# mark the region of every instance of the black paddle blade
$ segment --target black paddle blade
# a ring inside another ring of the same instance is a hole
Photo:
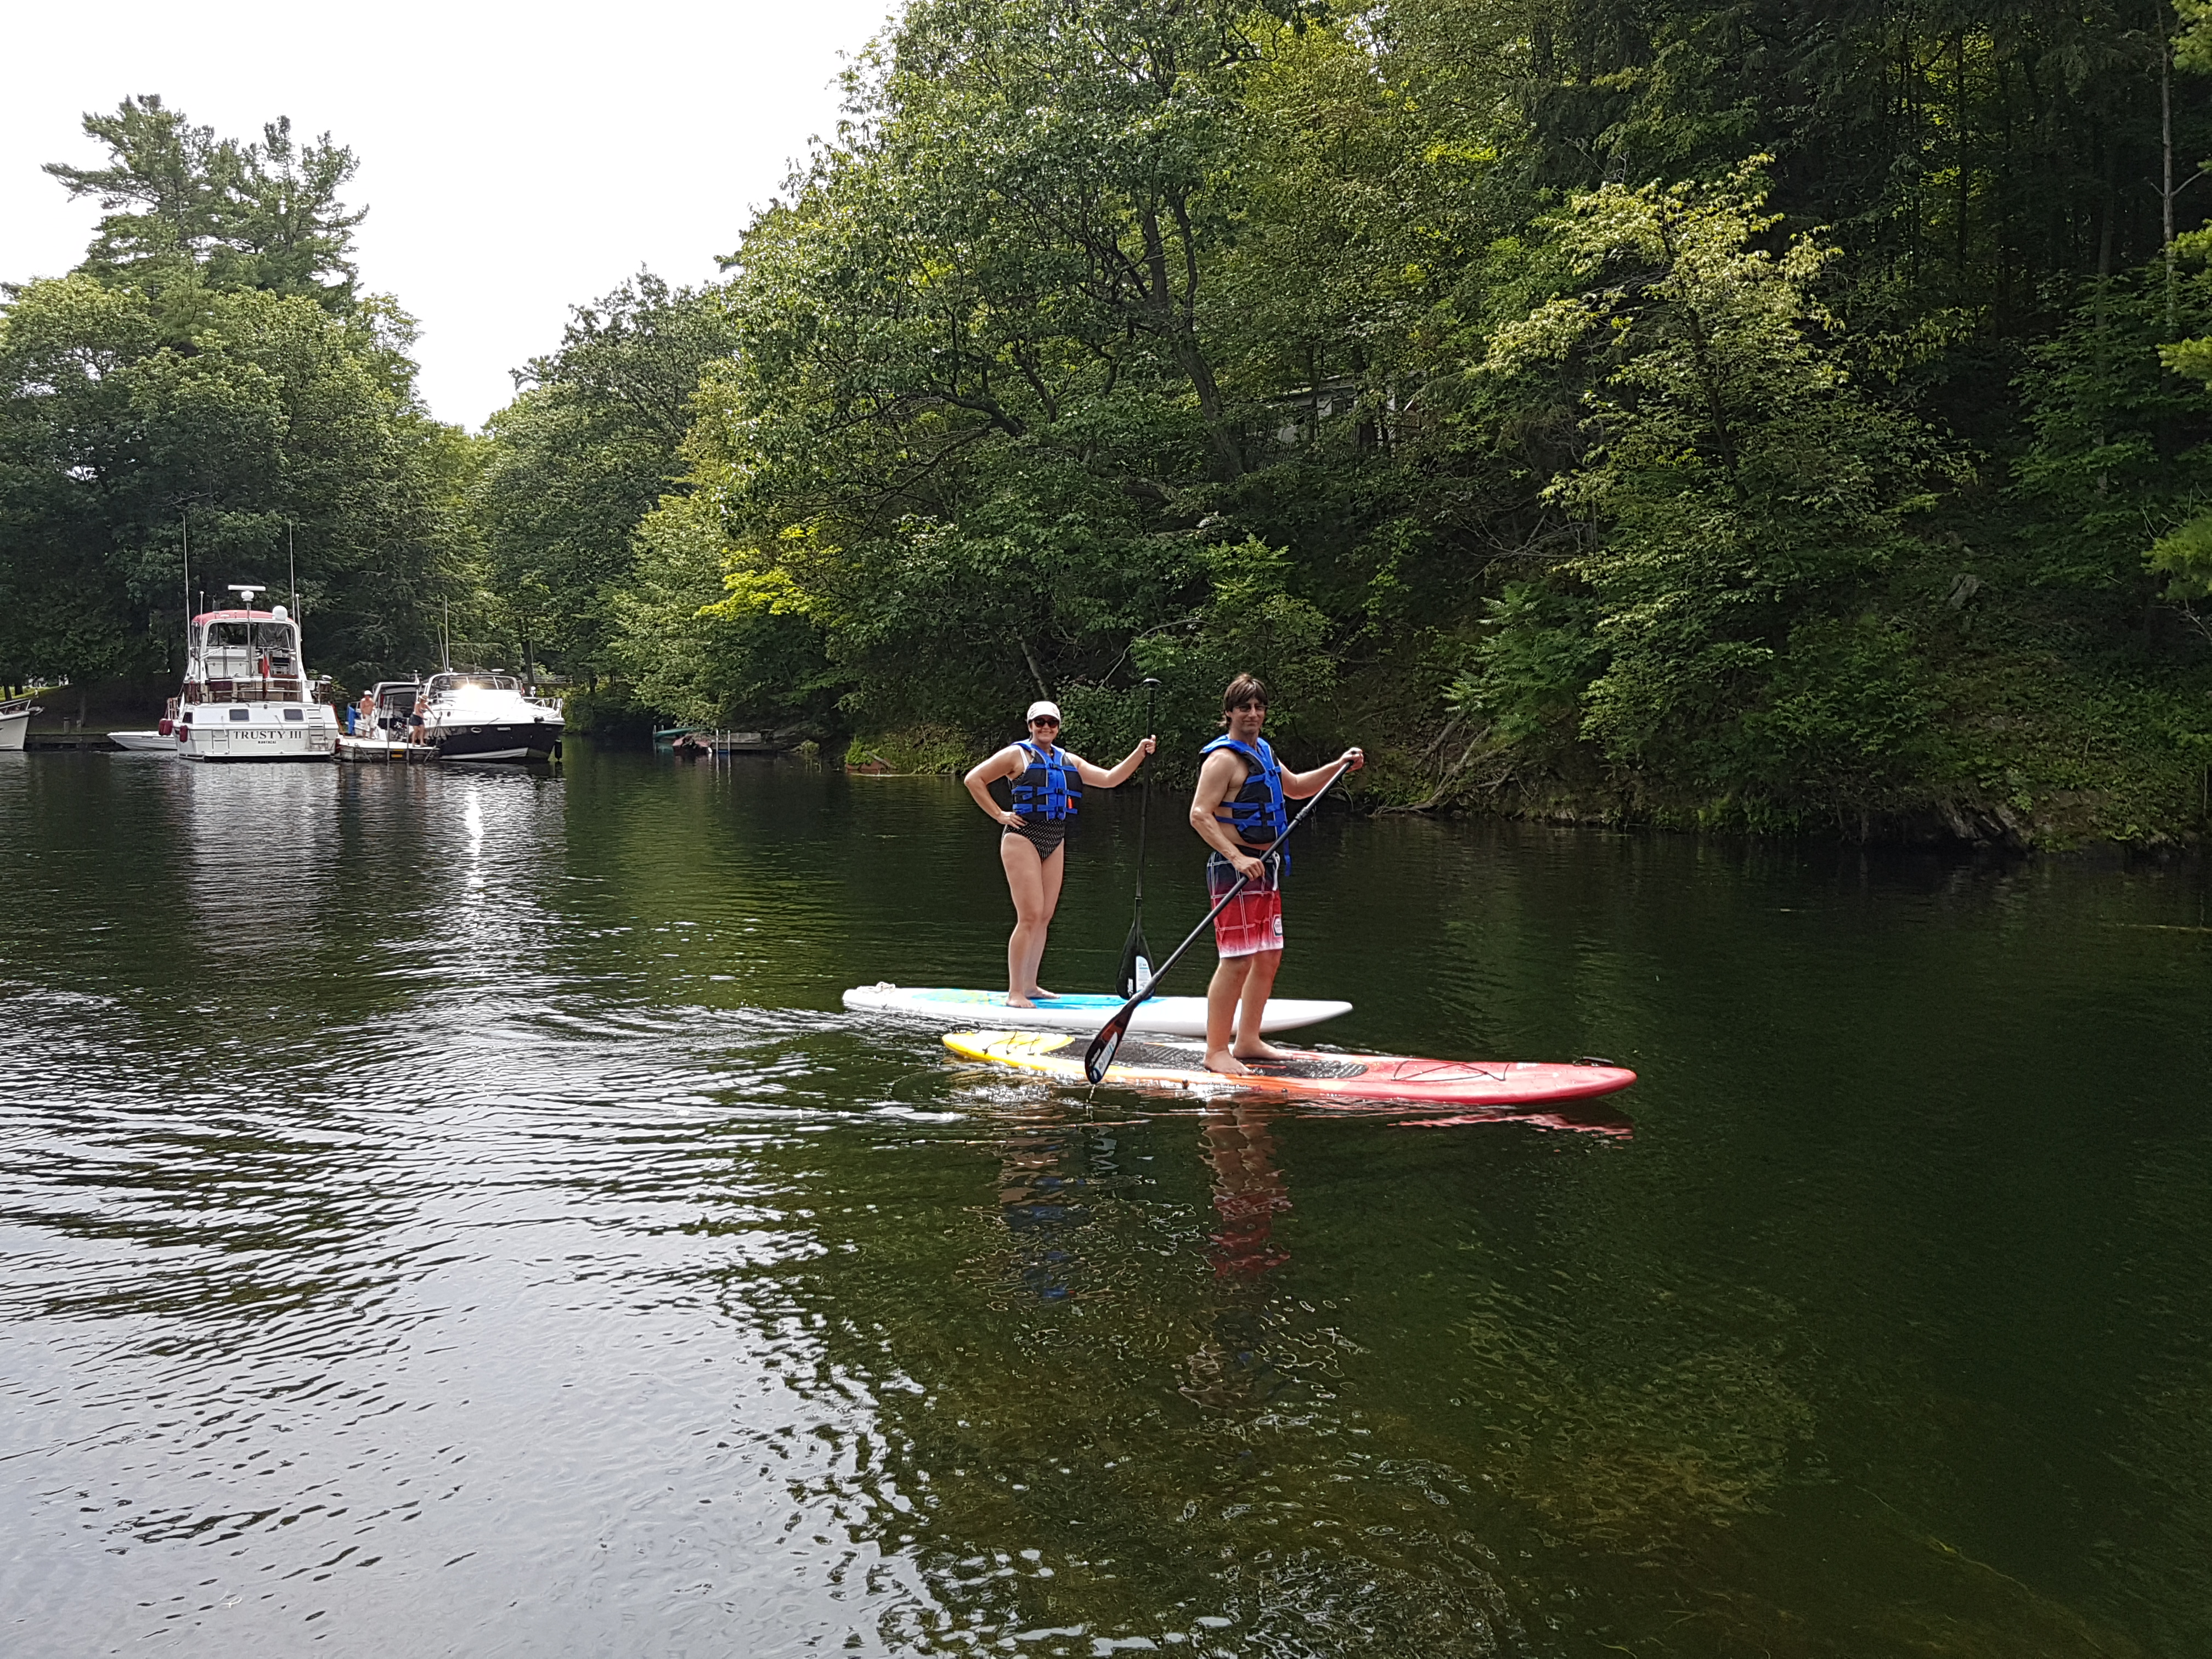
[[[1106,1025],[1091,1042],[1085,1054],[1085,1071],[1089,1082],[1094,1085],[1102,1084],[1126,1030],[1126,1022],[1117,1018]]]
[[[1126,942],[1115,982],[1117,994],[1125,999],[1133,995],[1151,979],[1152,971],[1152,955],[1139,923],[1133,925]]]

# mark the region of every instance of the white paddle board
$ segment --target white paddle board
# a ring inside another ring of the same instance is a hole
[[[1040,1000],[1032,1010],[1006,1007],[1005,993],[960,988],[898,987],[886,981],[844,991],[843,1002],[848,1010],[958,1024],[987,1018],[994,1028],[1096,1032],[1125,1000],[1114,995],[1069,994]],[[1141,1003],[1131,1019],[1130,1030],[1159,1035],[1204,1037],[1206,1005],[1203,997],[1160,995]],[[1270,999],[1262,1018],[1262,1031],[1279,1032],[1310,1025],[1348,1013],[1352,1005],[1341,1000]]]

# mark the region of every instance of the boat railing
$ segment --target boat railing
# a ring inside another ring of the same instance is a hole
[[[295,675],[231,678],[216,678],[188,683],[184,689],[184,701],[186,704],[301,702],[308,701],[307,679]]]

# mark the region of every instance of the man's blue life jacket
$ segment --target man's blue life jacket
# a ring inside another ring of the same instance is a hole
[[[1249,847],[1269,846],[1285,832],[1288,823],[1279,765],[1265,738],[1257,740],[1256,748],[1240,742],[1225,734],[1212,740],[1201,750],[1202,757],[1225,747],[1246,761],[1250,769],[1241,789],[1225,803],[1229,812],[1215,814],[1218,821],[1232,825],[1240,840]]]

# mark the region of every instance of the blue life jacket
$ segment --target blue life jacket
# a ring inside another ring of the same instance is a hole
[[[1201,757],[1225,748],[1237,754],[1251,768],[1241,789],[1224,803],[1230,811],[1216,814],[1216,821],[1232,825],[1240,840],[1249,847],[1269,846],[1285,831],[1288,823],[1279,766],[1265,738],[1259,739],[1255,749],[1224,734],[1203,747]]]
[[[1064,821],[1076,815],[1081,795],[1079,778],[1065,751],[1055,746],[1043,748],[1024,739],[1018,744],[1030,758],[1026,769],[1014,780],[1012,791],[1012,811],[1026,818],[1041,817],[1048,823]]]

